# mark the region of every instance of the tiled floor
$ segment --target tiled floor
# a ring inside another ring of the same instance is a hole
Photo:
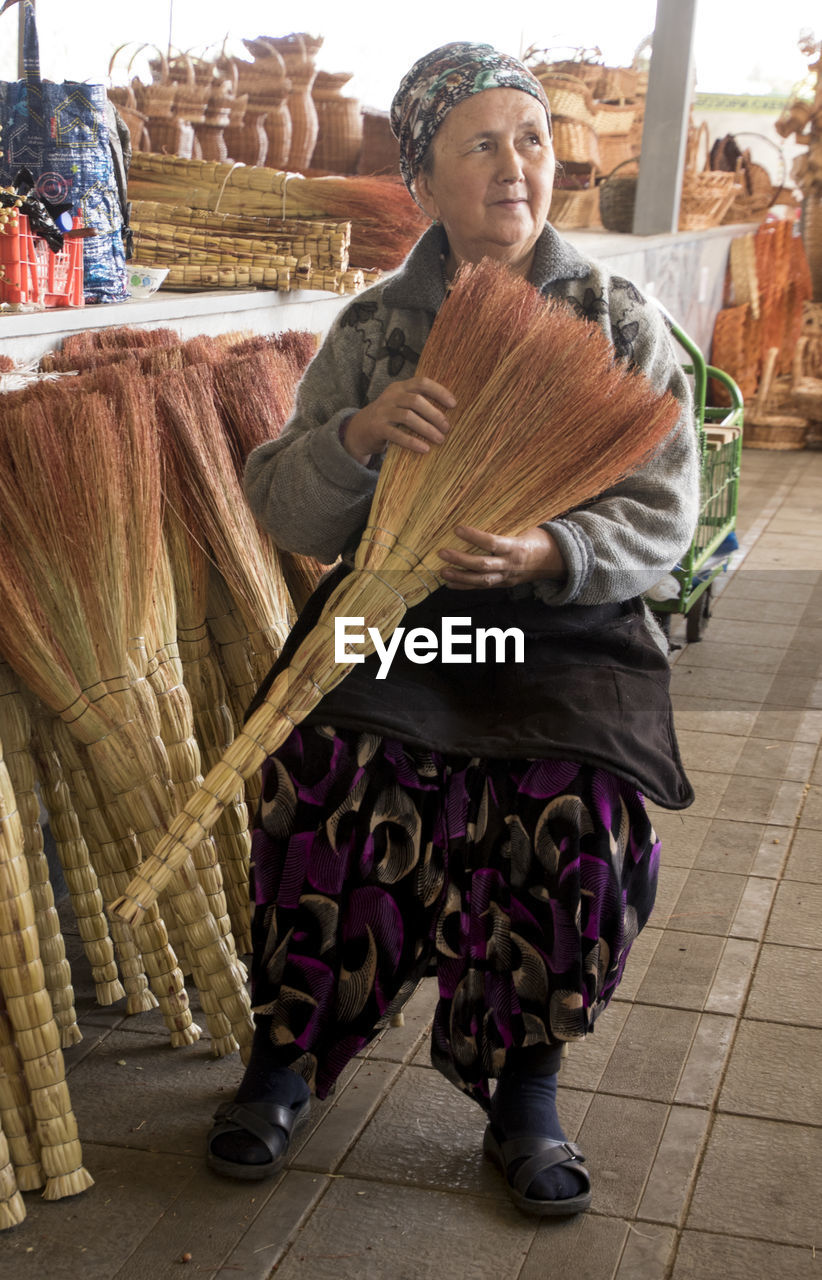
[[[239,1077],[238,1058],[211,1060],[207,1040],[187,1050],[170,1050],[156,1014],[125,1019],[120,1008],[96,1008],[79,958],[74,975],[84,1042],[66,1053],[71,1093],[94,1188],[79,1198],[49,1204],[27,1195],[28,1221],[0,1237],[0,1272],[10,1280],[177,1280],[181,1274],[225,1280],[424,1280],[445,1275],[460,1280],[717,1280],[820,1280],[822,1268],[822,752],[822,454],[745,451],[739,521],[743,552],[720,590],[704,642],[674,652],[673,686],[683,754],[697,790],[697,803],[683,814],[654,813],[665,844],[659,896],[652,922],[638,940],[617,998],[587,1043],[573,1050],[562,1072],[561,1112],[568,1131],[585,1148],[594,1181],[594,1208],[577,1220],[538,1223],[517,1213],[480,1151],[484,1117],[427,1065],[426,1033],[435,995],[428,980],[407,1008],[405,1027],[393,1029],[347,1071],[334,1100],[319,1105],[287,1171],[269,1184],[235,1183],[210,1176],[201,1159],[207,1119]]]

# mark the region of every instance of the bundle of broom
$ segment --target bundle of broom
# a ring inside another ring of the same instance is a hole
[[[247,215],[260,213],[268,217],[277,208],[285,219],[317,218],[351,222],[350,262],[353,266],[391,270],[400,265],[416,240],[430,224],[399,178],[372,176],[343,176],[308,178],[273,169],[183,159],[134,151],[129,172],[129,197],[133,200],[146,200]]]
[[[153,849],[175,806],[167,756],[155,724],[146,720],[146,703],[138,690],[141,637],[147,621],[161,534],[160,464],[151,399],[140,378],[120,379],[118,395],[76,394],[76,388],[53,382],[7,398],[0,448],[0,503],[4,512],[0,538],[4,607],[0,614],[0,649],[25,683],[52,710],[81,755],[76,772],[93,776],[91,798],[103,816],[97,871],[105,897],[111,901],[128,884],[140,855]],[[213,973],[212,963],[195,965],[195,953],[215,946],[222,959],[220,1006],[241,1044],[250,1038],[250,1020],[243,978],[222,940],[190,860],[168,888],[176,914],[187,928],[193,969]],[[188,1044],[197,1039],[182,978],[156,906],[134,935],[174,1044]]]
[[[287,331],[270,337],[259,336],[242,341],[232,348],[230,356],[214,366],[214,382],[217,407],[224,427],[239,481],[242,482],[246,459],[255,447],[278,437],[293,409],[298,384],[317,347],[314,334],[298,331]],[[279,559],[286,585],[297,611],[301,610],[315,587],[325,568],[314,558],[280,550]]]
[[[82,367],[77,361],[101,352],[126,349],[137,350],[155,349],[178,345],[179,336],[171,329],[137,329],[126,326],[118,326],[112,329],[86,330],[66,336],[58,352],[44,354],[41,360],[41,368],[45,371],[67,371]]]
[[[672,430],[681,410],[671,394],[656,395],[643,375],[613,361],[613,350],[600,330],[575,317],[563,303],[544,303],[532,287],[489,261],[463,272],[436,319],[417,370],[452,389],[457,401],[445,443],[423,455],[399,448],[388,449],[354,570],[331,595],[320,618],[227,752],[178,816],[114,909],[128,920],[138,920],[237,787],[345,675],[351,665],[334,661],[334,615],[360,616],[386,638],[409,608],[443,584],[438,548],[454,544],[454,525],[467,524],[512,537],[599,495],[644,460]]]

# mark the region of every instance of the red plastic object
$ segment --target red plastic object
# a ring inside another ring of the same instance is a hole
[[[83,281],[83,239],[67,240],[62,250],[54,253],[43,238],[32,235],[26,216],[21,214],[14,230],[8,224],[4,233],[0,234],[0,266],[4,270],[0,282],[0,300],[12,304],[39,303],[47,307],[84,306]],[[83,225],[78,217],[74,222],[75,229]]]

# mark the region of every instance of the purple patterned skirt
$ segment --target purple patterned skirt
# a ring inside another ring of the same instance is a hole
[[[280,1062],[302,1073],[319,1097],[326,1097],[343,1068],[401,1006],[432,965],[440,987],[431,1048],[432,1064],[483,1106],[489,1105],[489,1079],[499,1076],[509,1047],[582,1039],[619,984],[631,943],[648,919],[655,896],[660,847],[637,789],[602,769],[558,761],[472,758],[416,749],[377,735],[301,726],[264,765],[262,800],[253,839],[255,910],[252,980],[254,1012],[273,1017],[271,1035]]]

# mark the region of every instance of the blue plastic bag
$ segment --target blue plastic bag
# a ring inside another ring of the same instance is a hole
[[[0,82],[0,122],[4,155],[0,159],[0,185],[10,185],[21,168],[32,170],[38,196],[53,204],[71,201],[74,213],[98,234],[83,241],[84,293],[87,302],[116,302],[128,298],[122,210],[115,177],[107,116],[107,96],[104,86],[69,82],[57,83],[41,80],[38,37],[32,0],[7,0],[0,12],[18,2],[25,4],[24,47],[24,79],[13,82]]]

